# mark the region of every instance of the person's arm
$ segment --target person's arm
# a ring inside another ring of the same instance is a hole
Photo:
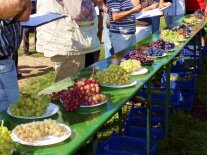
[[[15,20],[20,21],[25,21],[29,20],[29,19],[31,12],[32,5],[31,0],[23,0],[21,4],[22,10],[15,16]]]
[[[106,13],[108,13],[108,8],[105,3],[103,3],[102,8],[102,10]]]
[[[120,21],[127,17],[128,16],[130,16],[132,14],[137,13],[141,11],[141,4],[138,4],[140,5],[136,6],[132,9],[128,11],[116,12],[112,12],[112,17],[113,21]]]
[[[0,19],[7,19],[15,17],[21,10],[22,9],[21,6],[21,1],[23,0],[0,0]]]
[[[103,0],[92,0],[92,1],[94,4],[94,6],[99,6],[103,4]]]
[[[165,7],[169,7],[173,4],[170,2],[165,2],[164,0],[160,0],[160,7],[159,5],[160,8]]]
[[[159,3],[155,3],[147,7],[142,9],[141,12],[143,12],[155,9],[159,7]]]

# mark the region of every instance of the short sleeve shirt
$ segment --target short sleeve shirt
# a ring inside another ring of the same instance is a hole
[[[132,9],[133,7],[133,3],[132,5],[131,0],[107,0],[107,4],[109,8],[110,20],[110,26],[109,31],[113,33],[130,34],[134,34],[136,30],[135,27],[135,16],[136,15],[132,14],[129,16],[124,18],[123,20],[119,21],[113,21],[112,18],[112,13],[120,12],[124,11],[128,11]]]

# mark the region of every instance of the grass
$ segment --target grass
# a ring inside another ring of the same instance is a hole
[[[195,154],[202,155],[207,154],[207,140],[206,142],[207,136],[207,132],[206,134],[207,128],[207,122],[201,122],[200,120],[192,118],[191,116],[183,112],[179,112],[179,113],[172,116],[171,119],[171,129],[169,134],[169,138],[166,138],[162,140],[158,143],[158,155],[190,155]]]
[[[22,90],[19,90],[23,93],[30,94],[37,94],[37,93],[45,88],[46,88],[52,85],[53,83],[54,85],[55,77],[55,72],[53,71],[51,71],[47,73],[43,76],[37,77],[33,77],[29,79],[28,85],[20,89]]]

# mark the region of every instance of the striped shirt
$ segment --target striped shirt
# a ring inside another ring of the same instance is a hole
[[[19,47],[21,42],[22,32],[19,22],[17,22],[9,20],[0,20],[0,57],[3,57],[8,56],[13,53],[13,52],[18,50]]]
[[[130,34],[134,34],[136,30],[135,27],[135,15],[132,14],[129,16],[120,21],[113,21],[112,18],[112,13],[118,12],[127,11],[131,10],[133,7],[133,3],[132,5],[131,0],[107,0],[107,4],[109,8],[110,16],[110,26],[109,31],[113,33]]]

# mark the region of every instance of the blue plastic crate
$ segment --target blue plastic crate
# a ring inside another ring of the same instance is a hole
[[[134,126],[129,123],[126,123],[124,129],[124,133],[126,136],[140,138],[146,138],[147,134],[146,129],[146,127],[144,127]],[[164,128],[151,128],[151,138],[155,138],[159,139],[163,138],[165,134],[164,133]]]
[[[146,114],[147,108],[142,106],[140,107],[132,107],[131,110],[130,110],[128,115],[132,115],[132,117],[135,116],[135,117],[138,116],[146,117]],[[151,117],[165,117],[165,107],[163,106],[158,106],[154,107],[151,107]],[[173,112],[173,110],[174,109],[170,108],[170,112]]]
[[[182,109],[186,111],[190,111],[192,108],[194,101],[195,93],[195,89],[182,89],[184,90],[180,90],[180,95],[181,93],[180,100],[180,109]]]
[[[96,155],[146,155],[146,140],[144,139],[136,138],[125,136],[117,136],[113,133],[111,137],[107,140],[103,142],[100,143],[99,147],[96,152]],[[150,152],[151,150],[151,155],[155,155],[157,154],[157,150],[156,141],[153,141],[152,140]]]
[[[164,88],[152,87],[151,94],[151,103],[154,105],[165,104],[166,92],[166,88],[162,87]],[[170,98],[170,103],[168,104],[175,105],[179,105],[179,89],[176,88],[172,89],[171,87]],[[147,92],[147,88],[142,88],[140,93],[140,97],[141,96],[147,99],[148,94]]]
[[[189,74],[173,73],[171,73],[171,77],[170,86],[172,88],[176,88],[176,87],[180,89],[195,89],[196,85],[196,80],[195,75]],[[177,80],[173,80],[173,77],[178,78]]]
[[[194,55],[193,48],[194,50],[194,46],[190,45],[188,45],[184,47],[182,51],[182,54],[186,56],[187,54],[187,56],[192,55],[190,56]],[[203,55],[207,55],[207,47],[206,46],[202,46],[201,49],[201,54]],[[196,55],[199,56],[199,53],[198,46],[196,46]]]
[[[126,124],[129,124],[133,126],[144,127],[146,127],[146,117],[136,116],[132,114],[129,114],[126,120]],[[163,128],[165,123],[165,122],[164,118],[158,117],[151,117],[151,127],[156,127],[154,126],[161,125]]]

